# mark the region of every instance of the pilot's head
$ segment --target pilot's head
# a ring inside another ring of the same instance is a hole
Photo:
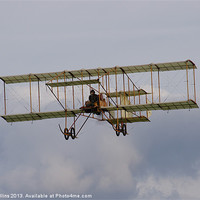
[[[90,94],[95,94],[95,92],[96,91],[92,90],[91,89]]]

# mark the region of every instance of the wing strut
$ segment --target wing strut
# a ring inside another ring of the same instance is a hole
[[[62,107],[65,111],[65,108],[58,98],[57,97],[52,90],[48,84],[47,86],[56,99]]]
[[[92,113],[90,113],[80,128],[76,135],[76,138],[77,136],[87,121]]]

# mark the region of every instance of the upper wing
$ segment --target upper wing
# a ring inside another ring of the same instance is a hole
[[[186,60],[186,61],[164,63],[139,65],[131,66],[123,66],[119,67],[119,66],[107,68],[86,69],[77,70],[47,73],[33,74],[22,75],[12,76],[6,76],[0,77],[0,79],[4,81],[7,84],[17,83],[43,81],[48,81],[54,79],[64,79],[64,77],[67,79],[75,78],[88,77],[94,77],[103,75],[107,73],[111,75],[116,73],[118,74],[122,74],[123,72],[128,73],[151,72],[149,71],[166,71],[183,70],[187,68],[190,69],[196,68],[195,64],[190,60]]]
[[[124,94],[127,96],[136,96],[150,94],[148,93],[144,90],[142,89],[138,89],[140,90],[128,91],[122,91],[116,92],[106,93],[107,96],[112,97],[116,97],[122,95],[124,96]]]
[[[15,122],[26,121],[41,120],[46,119],[57,118],[72,117],[79,113],[84,112],[80,109],[75,109],[71,110],[67,110],[67,112],[63,111],[44,112],[32,113],[22,114],[8,115],[0,116],[8,122]]]
[[[80,85],[95,84],[100,83],[98,79],[93,79],[95,80],[85,80],[75,81],[61,82],[49,83],[45,84],[48,85],[52,87],[58,87],[67,86]]]

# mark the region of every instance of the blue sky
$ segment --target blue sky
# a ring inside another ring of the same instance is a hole
[[[152,123],[145,123],[133,124],[129,126],[130,135],[118,138],[108,124],[102,124],[92,121],[85,126],[82,133],[77,141],[66,142],[59,132],[57,124],[64,121],[59,119],[35,122],[8,124],[1,118],[0,123],[0,193],[6,194],[13,193],[55,193],[92,194],[95,199],[200,199],[200,160],[199,109],[189,111],[187,110],[164,112],[154,112],[151,118]],[[0,62],[1,76],[6,75],[46,72],[121,65],[131,65],[162,62],[178,61],[190,59],[199,67],[200,36],[200,1],[100,1],[27,1],[0,1]],[[197,102],[199,102],[199,68],[196,72],[197,94]],[[0,108],[3,115],[2,102]],[[1,103],[3,99],[1,91]]]

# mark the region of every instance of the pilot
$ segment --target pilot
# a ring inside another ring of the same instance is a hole
[[[91,104],[91,106],[95,106],[94,105],[96,101],[97,105],[99,105],[99,97],[96,93],[95,95],[95,91],[93,90],[91,90],[90,93],[89,100]]]

